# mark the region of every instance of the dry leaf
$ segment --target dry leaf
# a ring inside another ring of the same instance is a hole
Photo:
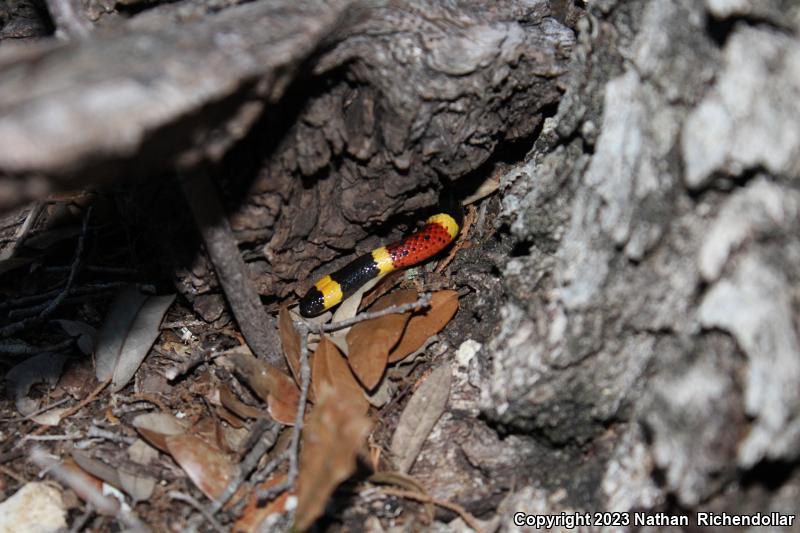
[[[300,383],[300,365],[299,361],[300,347],[300,338],[298,333],[293,326],[293,320],[287,305],[280,308],[278,320],[278,327],[283,351],[289,367],[297,383]]]
[[[444,411],[448,401],[450,389],[451,372],[449,364],[444,364],[432,371],[415,392],[401,415],[391,443],[391,450],[398,472],[405,473],[410,470],[430,432]]]
[[[270,531],[269,524],[263,522],[273,515],[277,516],[286,513],[285,505],[288,499],[291,494],[290,491],[285,491],[276,498],[262,507],[258,506],[257,494],[259,490],[263,490],[277,485],[286,481],[286,474],[279,474],[268,479],[259,485],[256,490],[253,490],[247,504],[242,511],[240,517],[233,526],[233,533],[255,533],[261,531]]]
[[[266,418],[266,413],[256,407],[246,404],[237,398],[227,385],[221,385],[219,389],[219,395],[221,404],[228,410],[237,416],[243,419],[254,418]]]
[[[271,365],[250,355],[242,353],[235,353],[230,358],[238,375],[243,378],[256,393],[267,402],[270,414],[278,421],[285,424],[294,424],[297,407],[299,400],[300,392],[295,383],[290,377]]]
[[[185,435],[173,435],[166,438],[166,443],[168,451],[199,489],[209,498],[213,500],[219,497],[236,474],[237,468],[227,456],[217,449],[210,446],[197,436],[183,434]]]
[[[284,401],[275,396],[270,395],[268,399],[268,412],[274,420],[283,424],[291,426],[295,425],[296,422],[298,402],[292,402]]]
[[[432,294],[430,307],[426,310],[414,314],[409,321],[401,338],[389,353],[388,359],[391,364],[403,359],[424,345],[428,338],[440,332],[449,322],[458,310],[458,292],[451,290],[442,290]]]
[[[389,353],[401,337],[411,314],[407,313],[399,314],[395,313],[378,318],[361,322],[353,326],[347,337],[347,343],[349,348],[348,361],[354,373],[365,387],[369,390],[373,389],[380,381],[388,362]],[[392,293],[382,298],[372,307],[369,311],[379,311],[394,305],[401,305],[416,301],[417,297],[416,291],[410,289]]]
[[[166,438],[170,436],[184,434],[190,427],[189,423],[166,413],[146,413],[135,417],[132,422],[133,425],[146,441],[155,447],[165,452],[169,453],[166,443]]]
[[[21,414],[28,415],[39,409],[40,401],[26,397],[31,387],[38,383],[47,383],[53,387],[58,381],[66,358],[65,354],[60,354],[47,352],[36,355],[27,359],[11,368],[5,376],[7,393],[15,400],[16,407]]]
[[[300,468],[297,486],[298,504],[297,502],[295,529],[303,531],[323,514],[327,501],[337,486],[355,472],[357,465],[357,457],[370,430],[371,422],[360,410],[359,404],[340,400],[330,389],[325,389],[312,410],[303,430],[303,444],[300,460]]]
[[[157,296],[148,297],[141,294],[135,287],[127,286],[115,297],[108,315],[98,335],[96,357],[96,376],[100,382],[112,379],[110,388],[112,392],[117,392],[123,388],[133,376],[159,334],[159,326],[164,315],[174,300],[175,295]]]
[[[370,405],[365,397],[362,389],[352,372],[346,360],[335,345],[327,337],[323,336],[314,355],[312,371],[312,384],[316,397],[321,397],[325,388],[332,390],[336,397],[362,406],[361,413],[366,413]]]
[[[97,338],[98,333],[95,328],[83,322],[62,319],[60,320],[55,320],[69,336],[77,339],[78,348],[87,356],[93,353]]]
[[[98,513],[111,516],[115,516],[119,513],[120,507],[120,502],[116,497],[105,495],[103,488],[104,484],[101,480],[90,474],[77,465],[73,458],[68,458],[63,461],[61,465],[64,475],[68,477],[68,484],[72,489],[82,500],[92,503],[93,507]]]

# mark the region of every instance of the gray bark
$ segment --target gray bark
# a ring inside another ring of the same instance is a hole
[[[507,172],[498,225],[509,228],[516,256],[494,262],[501,275],[494,296],[475,296],[482,317],[500,314],[498,330],[488,333],[469,365],[454,364],[465,397],[441,421],[411,474],[421,475],[441,498],[468,479],[515,475],[493,516],[501,531],[517,531],[510,518],[516,510],[536,514],[608,511],[684,514],[695,525],[695,511],[765,514],[774,511],[797,516],[800,485],[800,292],[800,139],[798,5],[794,2],[660,0],[624,2],[591,2],[589,16],[581,22],[566,95],[525,163]],[[502,440],[473,420],[478,411],[507,437]],[[460,466],[446,477],[424,470],[442,462]],[[587,531],[626,531],[640,528],[595,526]],[[800,531],[796,517],[792,527],[774,527],[774,531]],[[646,526],[645,531],[681,530]]]

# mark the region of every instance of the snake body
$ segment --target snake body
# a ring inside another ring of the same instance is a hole
[[[307,318],[318,316],[350,296],[366,283],[373,279],[381,277],[395,270],[405,268],[419,263],[433,256],[448,246],[456,237],[460,228],[456,216],[445,213],[439,213],[428,218],[422,228],[396,243],[381,247],[359,257],[340,269],[318,280],[302,299],[299,306],[300,315]]]

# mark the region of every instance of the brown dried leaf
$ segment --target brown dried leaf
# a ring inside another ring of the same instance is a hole
[[[428,338],[440,332],[449,322],[458,310],[458,292],[451,290],[443,290],[432,293],[431,305],[427,310],[413,314],[400,340],[391,350],[388,357],[389,363],[394,363],[403,359],[424,345]]]
[[[312,371],[312,384],[316,397],[321,397],[326,388],[332,390],[337,398],[358,404],[362,407],[361,413],[366,413],[369,407],[369,403],[365,397],[362,389],[352,372],[346,360],[334,343],[325,336],[323,336],[314,355]]]
[[[166,443],[168,451],[199,489],[209,498],[213,500],[220,496],[236,473],[236,467],[228,457],[217,449],[210,446],[198,437],[191,435],[173,435],[166,438]]]
[[[300,337],[293,325],[293,321],[287,304],[279,310],[278,329],[283,351],[289,367],[297,383],[300,383],[300,365],[299,361],[300,347]]]
[[[329,498],[339,484],[355,472],[357,465],[357,457],[370,430],[371,422],[361,411],[361,407],[355,403],[341,400],[331,390],[326,388],[311,412],[303,432],[303,446],[300,458],[300,468],[297,486],[297,502],[295,530],[305,530],[322,514]]]
[[[285,424],[293,424],[299,398],[300,392],[295,383],[290,377],[271,365],[250,355],[242,353],[235,353],[230,358],[239,376],[243,378],[260,397],[267,402],[270,414],[278,421]]]
[[[282,514],[286,512],[285,505],[292,492],[286,491],[263,507],[259,507],[257,495],[258,491],[270,488],[286,481],[286,474],[279,474],[268,479],[257,487],[257,489],[252,492],[247,504],[242,511],[240,517],[233,526],[233,533],[253,533],[263,530],[259,527],[270,515],[277,514]]]
[[[166,413],[148,413],[137,416],[133,420],[133,425],[146,441],[155,447],[169,454],[166,442],[167,437],[174,435],[179,435],[185,433],[190,427],[189,423]]]
[[[82,500],[92,503],[94,508],[98,513],[111,516],[118,515],[120,508],[120,502],[114,496],[108,496],[103,494],[103,481],[88,473],[76,464],[72,458],[66,458],[61,465],[68,479],[68,484]]]
[[[399,340],[410,318],[410,312],[401,314],[390,314],[376,319],[364,321],[353,326],[347,337],[347,342],[349,349],[348,361],[351,367],[361,383],[369,390],[373,389],[380,381],[387,365],[390,351]],[[392,293],[382,298],[372,307],[369,311],[379,311],[394,305],[400,305],[413,302],[417,299],[416,291],[409,289]]]
[[[254,418],[266,418],[266,413],[256,407],[244,403],[233,393],[229,387],[225,385],[221,385],[219,388],[220,401],[223,406],[237,416],[243,419]]]
[[[275,396],[270,395],[268,399],[268,411],[274,420],[283,424],[291,426],[295,425],[297,413],[297,402],[284,401]]]

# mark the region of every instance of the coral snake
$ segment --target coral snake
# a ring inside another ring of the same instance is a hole
[[[447,247],[458,234],[462,217],[460,206],[448,195],[448,203],[452,206],[445,212],[440,212],[428,218],[423,227],[398,242],[378,248],[354,260],[342,268],[318,280],[300,301],[299,310],[303,317],[310,318],[320,315],[355,293],[358,289],[371,280],[382,277],[395,270],[412,266],[433,256]]]

